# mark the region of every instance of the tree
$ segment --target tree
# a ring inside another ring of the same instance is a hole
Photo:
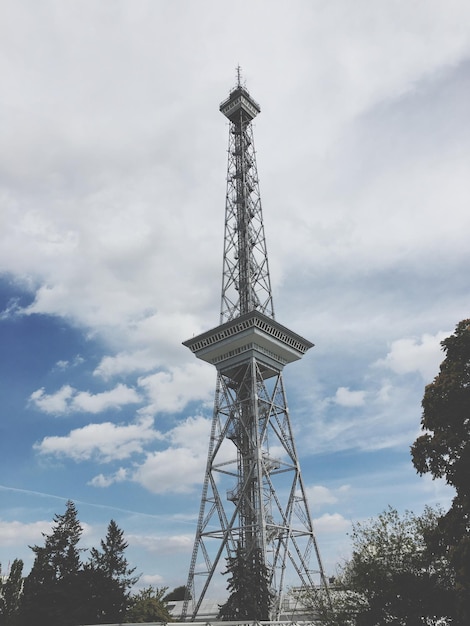
[[[174,601],[183,601],[185,598],[186,590],[186,586],[182,585],[184,586],[181,586],[177,587],[167,594],[165,596],[163,599],[165,602]]]
[[[82,527],[78,519],[76,507],[72,501],[67,501],[65,514],[54,516],[52,531],[49,535],[43,533],[44,546],[30,546],[35,554],[35,559],[30,573],[25,580],[19,615],[19,624],[33,624],[37,626],[74,626],[78,624],[89,624],[121,622],[130,603],[130,589],[139,578],[133,575],[134,569],[130,568],[124,553],[128,545],[124,538],[123,532],[112,519],[109,523],[105,540],[101,541],[99,549],[91,548],[89,561],[84,565],[81,560],[81,553],[84,549],[78,547],[82,532]]]
[[[45,541],[44,546],[31,546],[36,557],[31,571],[24,584],[24,590],[21,606],[21,617],[24,624],[29,620],[37,626],[67,626],[75,623],[75,614],[79,610],[83,600],[77,596],[76,577],[81,568],[80,557],[80,550],[77,546],[82,533],[82,528],[78,520],[76,507],[72,501],[68,501],[64,515],[55,515],[53,529],[50,535],[43,534]]]
[[[470,623],[470,318],[457,323],[455,333],[440,343],[446,356],[440,367],[440,371],[432,383],[426,386],[422,402],[423,412],[421,422],[423,434],[418,437],[411,449],[413,464],[420,475],[428,473],[434,478],[444,478],[448,484],[455,488],[456,493],[449,511],[439,519],[438,527],[428,540],[429,547],[439,554],[448,556],[454,571],[459,623],[466,624]]]
[[[273,594],[270,588],[268,570],[263,560],[261,550],[256,549],[247,554],[242,547],[238,546],[235,555],[227,559],[227,569],[225,574],[230,574],[227,588],[230,593],[228,600],[219,607],[219,618],[223,620],[269,620],[273,598]]]
[[[141,623],[157,621],[160,622],[171,622],[171,616],[168,611],[164,597],[168,588],[157,588],[148,587],[143,589],[131,598],[131,603],[126,615],[126,623]]]
[[[23,561],[19,559],[15,559],[12,564],[8,577],[3,583],[0,575],[0,624],[3,626],[13,626],[16,622],[18,614],[23,583],[22,577]],[[1,567],[0,572],[1,575]]]
[[[125,554],[128,545],[124,538],[124,533],[112,519],[108,526],[106,539],[100,541],[101,550],[92,547],[89,562],[85,569],[89,580],[84,582],[92,593],[93,603],[97,613],[95,619],[99,623],[109,623],[122,621],[130,602],[130,589],[137,581],[139,577],[132,575],[135,569],[129,567]]]
[[[375,626],[379,624],[391,624],[395,626],[413,626],[438,624],[440,620],[453,617],[453,602],[452,579],[448,562],[441,557],[437,558],[427,550],[425,536],[437,526],[440,512],[427,507],[421,517],[407,511],[401,518],[395,509],[389,508],[375,519],[353,525],[352,535],[353,556],[340,570],[338,578],[330,594],[332,599],[333,610],[316,594],[310,598],[316,612],[327,626]]]
[[[369,606],[367,599],[363,594],[345,588],[339,580],[332,584],[330,583],[328,590],[324,587],[313,589],[302,588],[300,592],[291,590],[291,594],[296,603],[303,607],[306,613],[310,613],[315,624],[322,624],[322,626],[355,626],[360,623],[355,620],[356,618],[367,611]]]
[[[55,620],[51,615],[56,613],[56,595],[55,590],[56,582],[52,566],[48,563],[47,555],[44,548],[40,549],[35,545],[35,559],[31,571],[24,581],[24,587],[20,610],[21,621],[25,624],[33,620],[37,626],[45,626],[50,622],[52,625],[60,623],[60,615]]]
[[[121,622],[123,618],[123,611],[116,611],[122,606],[115,600],[122,598],[122,594],[117,582],[108,577],[99,570],[94,570],[86,565],[77,574],[74,580],[75,597],[77,598],[76,607],[74,614],[74,624],[101,624],[116,623],[115,614],[119,614],[118,622]]]
[[[118,580],[122,583],[123,587],[127,589],[137,582],[138,577],[131,577],[136,568],[130,569],[124,553],[128,546],[124,538],[124,532],[118,526],[114,520],[111,520],[108,526],[107,531],[106,539],[100,541],[101,551],[95,548],[91,548],[91,555],[90,562],[93,568],[101,571],[111,578]]]
[[[63,580],[75,574],[80,568],[80,550],[77,546],[82,534],[82,527],[78,519],[78,513],[74,503],[69,500],[66,504],[66,512],[62,515],[55,514],[54,521],[53,532],[48,536],[43,533],[45,540],[45,545],[43,549],[35,545],[32,549],[35,553],[44,550],[47,556],[49,563],[53,570],[56,580]]]

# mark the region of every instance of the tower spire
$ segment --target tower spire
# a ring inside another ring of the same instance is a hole
[[[272,618],[280,619],[283,600],[287,586],[307,586],[314,591],[326,581],[315,536],[291,426],[282,376],[283,366],[300,358],[313,344],[275,321],[251,121],[261,112],[260,106],[240,83],[240,67],[237,67],[237,84],[220,106],[220,110],[229,121],[229,132],[222,291],[219,326],[183,343],[198,357],[217,368],[217,377],[211,433],[199,515],[182,618],[186,617],[191,601],[191,618],[195,619],[208,590],[225,566],[224,559],[234,555],[240,547],[246,555],[260,554],[269,576],[269,583],[275,595]]]
[[[226,203],[222,293],[220,322],[227,321],[239,315],[258,310],[274,319],[274,313],[260,195],[253,132],[252,121],[261,111],[260,106],[240,84],[240,67],[237,67],[238,84],[230,93],[229,97],[221,103],[220,110],[230,121],[228,152]]]
[[[239,64],[237,67],[237,87],[241,87],[241,67]]]

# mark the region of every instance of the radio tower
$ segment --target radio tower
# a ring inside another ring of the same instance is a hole
[[[226,557],[235,555],[238,547],[248,556],[255,549],[261,554],[269,574],[271,588],[275,596],[272,619],[279,619],[287,585],[315,589],[326,582],[308,505],[292,431],[281,372],[285,365],[299,359],[313,344],[275,321],[253,138],[252,121],[261,110],[242,83],[238,67],[237,84],[220,106],[220,110],[229,120],[228,164],[220,325],[183,343],[199,358],[215,366],[218,373],[207,463],[195,541],[192,556],[182,617],[195,619],[212,581],[226,569]]]

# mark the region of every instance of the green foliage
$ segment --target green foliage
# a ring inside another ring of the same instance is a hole
[[[95,619],[99,623],[107,623],[120,622],[125,614],[130,602],[129,591],[139,578],[132,575],[136,568],[129,568],[125,553],[128,544],[124,539],[124,533],[117,525],[115,521],[111,520],[108,526],[106,539],[101,541],[101,550],[92,547],[90,560],[85,569],[91,584],[89,584],[89,592],[93,594],[93,603],[98,612]]]
[[[45,545],[43,549],[36,546],[32,548],[36,553],[42,549],[47,556],[48,562],[54,573],[56,580],[66,579],[71,575],[75,574],[80,569],[80,551],[77,546],[82,534],[82,528],[77,516],[77,510],[73,501],[68,501],[66,505],[66,512],[62,515],[54,515],[54,521],[53,532],[49,536],[42,534],[45,538]]]
[[[78,572],[74,580],[74,585],[76,608],[74,612],[74,624],[101,624],[114,623],[121,620],[128,603],[123,599],[121,590],[118,583],[99,570],[94,570],[86,566]]]
[[[143,589],[131,598],[131,603],[126,615],[126,623],[164,622],[171,622],[171,617],[166,606],[165,595],[168,588],[157,588],[148,587]]]
[[[23,561],[19,559],[15,559],[11,566],[8,577],[3,583],[0,575],[0,626],[12,626],[18,623],[17,621],[20,603],[20,599],[22,590],[22,579]],[[1,575],[1,566],[0,573]]]
[[[185,598],[186,590],[186,586],[183,585],[175,588],[164,597],[164,601],[166,602],[173,601],[183,601]]]
[[[124,539],[124,533],[117,525],[115,521],[111,520],[108,526],[106,539],[101,541],[101,551],[95,548],[91,549],[90,563],[93,568],[101,571],[109,577],[121,581],[125,588],[129,588],[138,581],[138,577],[131,577],[136,568],[129,569],[127,561],[124,554],[129,544]]]
[[[269,582],[269,572],[263,560],[261,550],[256,549],[247,554],[243,548],[238,546],[235,556],[227,558],[227,570],[224,574],[230,574],[227,588],[230,593],[228,600],[219,607],[219,618],[223,620],[269,620],[273,597]]]
[[[312,604],[320,615],[324,624],[330,626],[374,626],[391,623],[395,626],[413,626],[437,624],[442,620],[453,616],[453,604],[452,577],[447,559],[428,552],[425,539],[438,525],[439,511],[427,508],[420,517],[408,512],[401,517],[395,509],[389,508],[376,519],[354,525],[352,533],[353,554],[351,558],[341,569],[335,585],[331,590],[333,609],[329,609],[322,597],[312,597]]]
[[[77,596],[75,582],[81,566],[80,561],[80,551],[77,546],[81,536],[82,528],[78,520],[76,507],[73,502],[68,501],[64,515],[55,515],[53,529],[50,535],[43,534],[46,543],[43,547],[37,546],[31,547],[36,556],[31,572],[25,581],[23,596],[21,604],[21,618],[24,623],[30,621],[37,626],[68,626],[76,623],[76,614],[80,606],[80,600]]]
[[[35,560],[31,571],[24,583],[24,592],[21,600],[19,624],[34,624],[34,626],[75,626],[79,624],[92,624],[111,623],[121,621],[129,604],[129,589],[138,579],[132,576],[133,570],[129,568],[124,553],[127,546],[122,532],[112,519],[109,525],[106,539],[100,543],[101,550],[92,548],[89,563],[83,564],[80,557],[82,550],[78,546],[82,531],[73,502],[68,501],[64,515],[55,515],[51,535],[44,535],[44,546],[32,546]]]
[[[421,425],[424,433],[418,437],[411,449],[413,463],[419,474],[429,473],[433,478],[444,478],[456,491],[450,510],[442,516],[436,529],[428,538],[428,547],[437,555],[448,556],[454,571],[458,610],[458,622],[466,626],[470,621],[470,318],[460,322],[456,327],[454,334],[440,343],[446,356],[440,367],[440,371],[432,383],[426,386],[422,404],[423,410]]]
[[[342,584],[338,584],[334,586],[330,586],[328,590],[323,587],[319,589],[304,589],[300,593],[296,592],[294,595],[295,600],[305,607],[306,611],[315,617],[315,623],[322,624],[322,626],[355,626],[361,622],[356,622],[357,617],[367,612],[369,605],[367,599],[364,594],[349,590],[344,588]]]
[[[458,495],[462,497],[470,495],[470,423],[469,419],[470,407],[470,320],[464,320],[457,325],[454,335],[440,342],[446,355],[440,367],[440,372],[431,384],[427,385],[422,402],[423,410],[421,425],[425,433],[418,438],[412,448],[413,463],[420,474],[429,473],[435,478],[444,476],[447,482],[455,488]]]

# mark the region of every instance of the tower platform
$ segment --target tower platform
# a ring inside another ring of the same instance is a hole
[[[215,366],[219,372],[235,380],[239,377],[240,366],[254,358],[262,366],[263,378],[266,379],[279,374],[285,365],[301,358],[314,344],[280,324],[273,319],[257,311],[252,311],[182,343],[187,347],[199,358]]]
[[[259,114],[261,110],[259,104],[252,98],[247,90],[239,85],[234,89],[232,90],[228,98],[220,104],[220,111],[231,121],[235,123],[240,119],[240,113],[245,121],[251,121],[255,116]]]

